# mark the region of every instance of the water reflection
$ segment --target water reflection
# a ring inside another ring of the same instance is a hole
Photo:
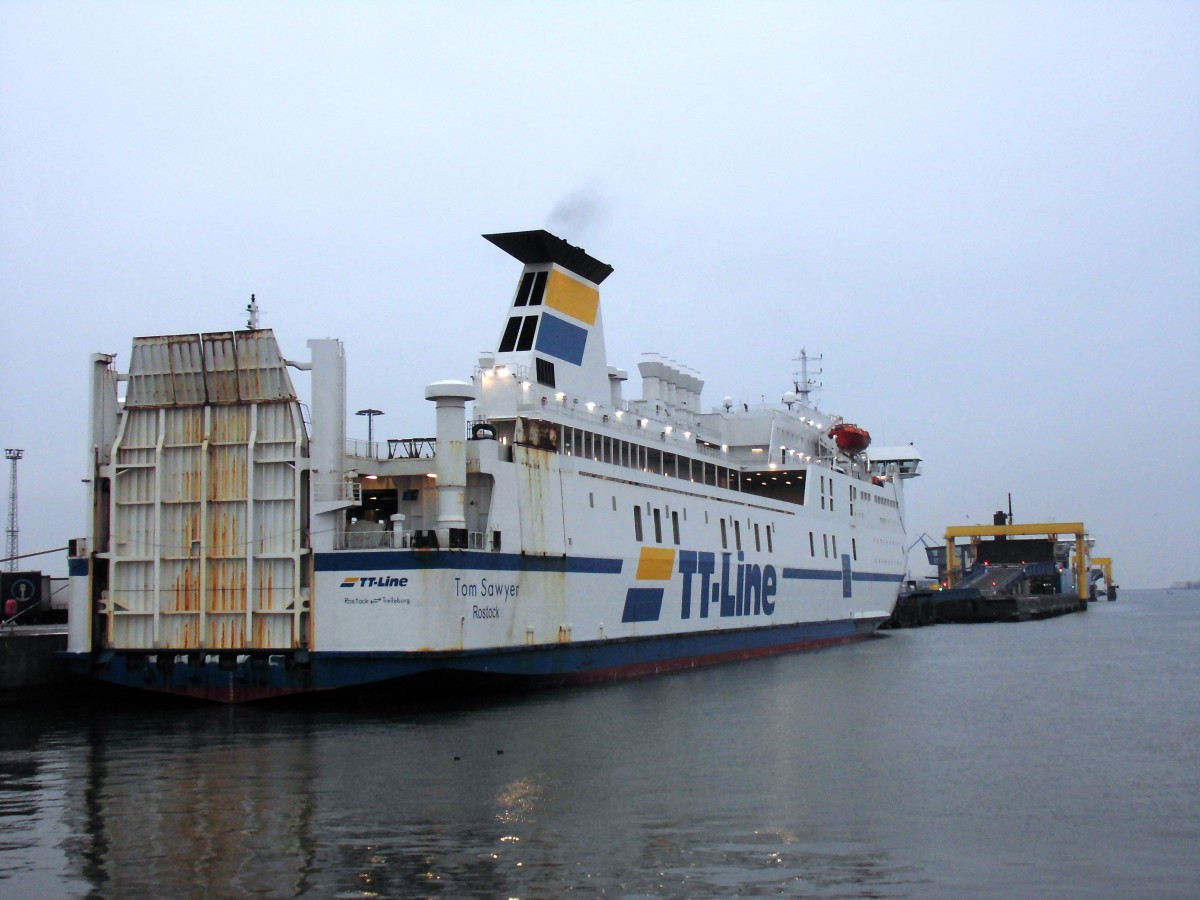
[[[1142,619],[1137,606],[1117,604],[1059,621],[906,634],[841,649],[597,687],[411,707],[369,706],[299,710],[114,704],[7,710],[0,733],[0,896],[547,897],[574,891],[621,896],[953,896],[1038,895],[1068,886],[1091,896],[1194,896],[1200,873],[1191,850],[1200,836],[1194,801],[1200,790],[1200,700],[1192,689],[1200,674],[1193,641],[1200,624],[1200,602],[1178,606],[1179,618]],[[1072,747],[1068,769],[1031,767],[1031,761],[1059,758]],[[1102,749],[1077,764],[1080,734]]]
[[[27,732],[23,742],[7,736],[0,762],[0,821],[42,819],[44,829],[6,830],[6,845],[18,851],[10,887],[45,882],[95,896],[495,896],[553,896],[569,887],[626,894],[689,896],[768,893],[842,883],[888,885],[895,876],[874,842],[802,836],[804,797],[769,796],[785,780],[774,765],[795,763],[795,733],[759,728],[752,746],[737,738],[729,704],[694,694],[711,681],[687,674],[680,678],[419,709],[317,711],[199,708],[84,710]]]

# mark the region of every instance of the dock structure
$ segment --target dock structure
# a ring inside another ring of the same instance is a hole
[[[1110,599],[1116,599],[1110,557],[1088,558],[1092,544],[1083,522],[1014,524],[1003,512],[997,512],[992,525],[955,525],[946,528],[944,547],[928,548],[931,563],[938,565],[940,585],[937,589],[910,591],[899,597],[892,619],[892,627],[910,627],[940,623],[1026,621],[1086,610],[1089,600],[1096,599],[1096,580],[1104,577]],[[969,538],[969,544],[958,544],[959,538]]]
[[[1042,552],[1045,545],[1035,546],[1041,542],[1022,541],[1011,543],[1020,544],[1020,551],[1034,550],[1025,557],[1020,561],[1055,562],[1054,552],[1060,535],[1072,535],[1075,541],[1074,568],[1076,591],[1080,600],[1088,600],[1088,551],[1085,525],[1081,522],[1065,523],[1038,523],[948,526],[945,533],[946,549],[946,568],[943,583],[948,589],[960,585],[968,576],[961,564],[961,559],[956,549],[956,538],[969,537],[976,550],[975,558],[985,566],[1002,562],[1001,559],[986,559],[980,552],[980,538],[989,536],[997,539],[993,544],[1006,543],[1009,537],[1046,537],[1050,552],[1048,556]],[[1004,554],[1003,563],[1013,564],[1010,558],[1020,554]]]
[[[66,630],[64,626],[8,626],[0,627],[0,703],[28,695],[31,691],[61,688],[69,682],[69,675],[65,662],[56,654],[66,649]]]

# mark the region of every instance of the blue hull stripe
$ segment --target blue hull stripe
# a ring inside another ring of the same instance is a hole
[[[617,558],[538,556],[480,551],[444,550],[415,551],[411,550],[374,551],[343,551],[315,554],[314,567],[317,572],[439,569],[475,569],[485,571],[516,571],[603,574],[621,574],[624,560]],[[783,579],[839,581],[844,576],[840,570],[811,569],[783,567],[782,574]],[[854,571],[851,576],[854,581],[883,582],[900,582],[903,575]]]
[[[834,581],[843,579],[843,572],[839,570],[805,569],[783,567],[782,572],[783,579],[806,580],[823,580]],[[865,572],[853,571],[851,576],[854,581],[875,582],[894,582],[898,583],[903,580],[903,576],[898,574]]]
[[[623,567],[623,559],[555,556],[539,556],[479,551],[441,550],[415,551],[411,550],[383,551],[358,551],[315,554],[314,567],[317,572],[440,569],[472,569],[488,571],[516,571],[606,574],[620,574]]]

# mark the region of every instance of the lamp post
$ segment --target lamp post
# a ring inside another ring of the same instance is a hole
[[[373,421],[374,417],[384,415],[382,411],[372,408],[358,410],[355,415],[366,416],[368,420],[368,453],[374,457],[373,442]]]

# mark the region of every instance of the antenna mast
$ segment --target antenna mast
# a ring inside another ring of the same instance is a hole
[[[823,362],[823,356],[810,357],[802,347],[799,356],[793,359],[800,363],[800,371],[793,374],[795,391],[804,405],[816,409],[809,401],[809,393],[821,389],[823,385],[814,378],[823,373],[819,367],[810,375],[808,365],[810,360],[817,363]]]
[[[5,456],[11,463],[8,522],[6,552],[9,572],[16,571],[16,564],[19,553],[18,544],[18,462],[23,456],[23,449],[5,449]]]
[[[248,317],[246,326],[248,330],[259,330],[258,317],[259,309],[253,292],[249,304],[245,307]]]

